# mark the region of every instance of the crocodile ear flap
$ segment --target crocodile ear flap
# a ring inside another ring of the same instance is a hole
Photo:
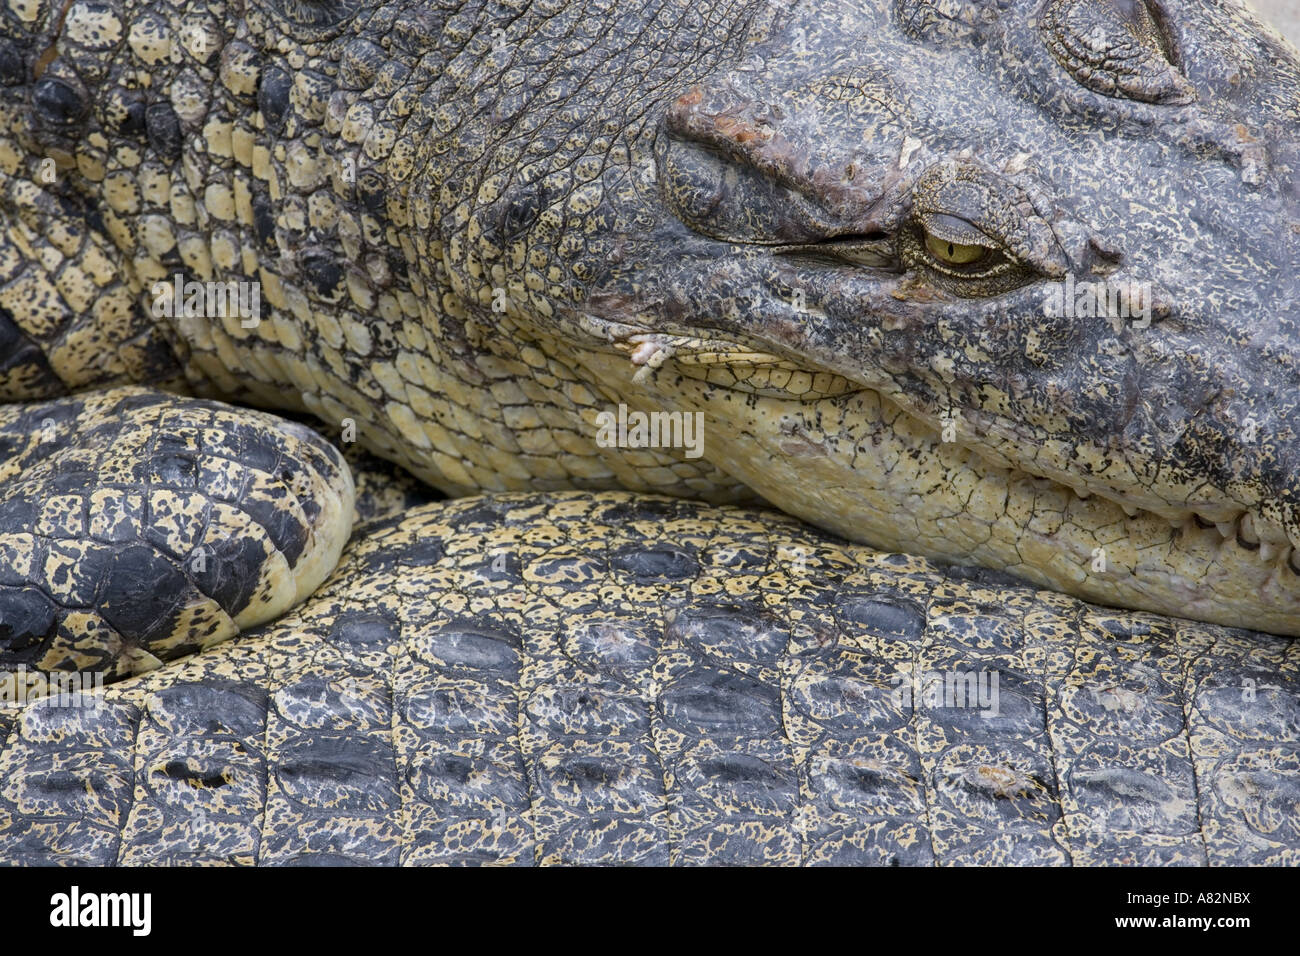
[[[1156,104],[1179,105],[1196,100],[1195,90],[1175,66],[1174,46],[1160,10],[1149,0],[1049,0],[1041,13],[1040,26],[1047,47],[1057,61],[1083,86],[1102,95]]]

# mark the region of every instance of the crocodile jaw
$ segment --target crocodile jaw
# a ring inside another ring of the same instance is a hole
[[[805,403],[720,387],[676,373],[671,362],[634,382],[626,358],[590,351],[581,361],[632,406],[646,411],[685,410],[703,412],[704,454],[782,510],[855,541],[948,562],[989,567],[1098,603],[1300,637],[1300,578],[1290,546],[1253,548],[1241,538],[1241,521],[1223,523],[1227,534],[1189,509],[1159,514],[1073,490],[1067,484],[990,461],[985,450],[951,441],[871,388]]]

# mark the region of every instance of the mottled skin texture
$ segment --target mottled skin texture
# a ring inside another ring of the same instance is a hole
[[[358,426],[358,440],[446,492],[615,486],[734,501],[758,493],[793,514],[873,545],[995,567],[1095,600],[1294,634],[1300,630],[1296,320],[1300,225],[1296,180],[1300,81],[1295,53],[1232,2],[1075,0],[640,3],[292,2],[228,5],[14,1],[5,14],[4,173],[4,305],[11,351],[4,393],[25,398],[121,379],[159,379]],[[141,313],[153,284],[174,276],[260,281],[267,315],[256,328],[213,318],[159,320]],[[705,456],[596,446],[594,416],[618,399],[639,408],[703,411]],[[1151,283],[1151,322],[1043,315],[1051,283],[1065,278]],[[980,261],[952,267],[930,250],[950,242],[984,251]]]
[[[30,401],[135,381],[314,415],[445,492],[620,487],[728,502],[763,497],[796,516],[877,547],[998,568],[1097,601],[1288,634],[1300,634],[1300,437],[1296,359],[1300,81],[1296,55],[1231,2],[1091,0],[509,3],[280,1],[256,5],[9,1],[0,38],[0,398]],[[1113,842],[1085,836],[1058,782],[1037,784],[1043,767],[1022,755],[953,756],[966,780],[997,780],[985,860],[1122,860],[1290,859],[1296,728],[1293,694],[1243,703],[1244,661],[1286,678],[1286,642],[1152,617],[1165,655],[1188,633],[1240,644],[1209,717],[1251,725],[1207,750],[1228,762],[1226,830],[1200,786],[1149,788],[1173,771],[1132,750],[1152,700],[1169,709],[1160,741],[1195,765],[1201,751],[1189,720],[1204,681],[1198,652],[1179,657],[1177,690],[1119,694],[1114,728],[1040,734],[1031,750],[1060,766],[1091,753],[1108,788]],[[273,748],[264,767],[298,776],[300,808],[240,826],[279,834],[306,802],[323,805],[340,846],[370,839],[376,821],[349,823],[352,804],[392,809],[382,782],[345,794],[349,751],[295,759]],[[706,453],[598,447],[594,416],[620,400],[636,408],[701,411]],[[153,285],[173,277],[261,282],[263,319],[153,316]],[[1153,320],[1044,314],[1045,297],[1063,279],[1149,282]],[[1033,649],[1056,633],[1035,614],[973,628],[974,641]],[[11,792],[53,780],[46,758],[22,745],[27,711],[6,754]],[[927,834],[898,837],[907,847],[979,844],[975,830],[927,804]],[[565,606],[637,604],[625,568],[607,593],[583,578],[564,579]],[[40,825],[40,798],[17,809],[9,830],[40,830],[13,855],[38,859],[66,827]],[[204,720],[172,670],[122,683],[113,700],[179,686],[177,720]],[[996,839],[991,821],[1010,807],[1043,824],[1041,851]],[[124,673],[149,660],[89,634],[70,636],[79,662],[99,654]],[[284,632],[310,670],[330,596]],[[159,656],[205,644],[211,632],[175,617]],[[623,793],[593,766],[604,805],[572,803],[586,833]],[[609,851],[671,854],[686,821]],[[412,585],[390,561],[358,592],[367,602]],[[735,851],[762,855],[789,835],[754,822]],[[459,830],[396,838],[413,852],[450,852]],[[250,693],[270,694],[281,664],[253,651]],[[924,765],[952,742],[920,735],[897,752]],[[208,689],[228,676],[222,655],[185,663]],[[686,802],[733,775],[724,761],[677,795]],[[390,647],[426,639],[429,617],[398,622]],[[92,842],[122,826],[121,860],[138,831],[122,816],[107,817]],[[1119,652],[1093,631],[1079,640],[1089,661]],[[409,519],[435,541],[446,530],[438,509]],[[420,724],[375,725],[395,749]],[[888,862],[892,829],[858,842]],[[109,751],[95,737],[85,766],[102,775]],[[76,494],[92,496],[108,480],[78,471]],[[772,693],[747,685],[738,707],[759,709]],[[552,641],[585,616],[539,622]],[[362,509],[400,507],[401,495],[369,495]],[[1067,599],[1022,592],[1041,615]],[[770,746],[798,750],[797,732],[783,725]],[[319,494],[351,496],[340,470]],[[267,569],[239,560],[243,580],[262,581]],[[798,617],[797,594],[784,593],[783,621]],[[352,719],[333,703],[322,703],[324,722]],[[179,822],[173,851],[196,852]],[[974,747],[995,746],[997,734],[979,726]],[[277,425],[247,425],[275,445]],[[663,740],[636,752],[670,759]],[[933,646],[962,646],[940,626]],[[245,845],[231,859],[270,859]]]
[[[1059,594],[1009,586],[838,541],[776,514],[614,492],[465,498],[365,526],[320,592],[278,622],[164,669],[109,686],[98,711],[40,705],[0,717],[10,728],[0,758],[0,862],[309,864],[368,863],[1173,864],[1300,863],[1296,750],[1300,680],[1300,644],[1209,625],[1095,608]],[[897,680],[957,667],[999,670],[999,716],[899,701]]]
[[[337,450],[307,428],[260,413],[128,387],[71,399],[0,407],[0,672],[22,666],[32,671],[83,670],[100,672],[110,681],[226,640],[241,630],[275,618],[313,592],[335,566],[352,524],[354,496],[349,470]]]

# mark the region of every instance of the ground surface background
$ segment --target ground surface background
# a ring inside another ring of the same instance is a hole
[[[1265,20],[1273,24],[1294,44],[1300,47],[1300,0],[1249,0]]]

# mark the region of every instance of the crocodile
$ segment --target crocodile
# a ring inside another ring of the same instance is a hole
[[[553,539],[555,509],[588,506],[651,514],[660,498],[610,498],[610,489],[704,500],[677,514],[759,548],[763,529],[898,571],[876,617],[908,616],[919,645],[861,644],[880,666],[904,649],[1020,646],[1006,673],[1031,673],[1019,734],[1038,757],[992,756],[997,720],[927,737],[915,707],[907,738],[853,752],[859,781],[905,781],[927,813],[895,831],[864,806],[852,845],[892,861],[963,844],[970,860],[1160,859],[1291,861],[1296,719],[1289,637],[1300,633],[1296,329],[1300,252],[1300,58],[1231,0],[853,0],[662,2],[269,0],[260,4],[10,0],[0,38],[1,396],[7,400],[9,494],[0,521],[16,576],[4,581],[6,661],[107,671],[115,732],[92,721],[71,765],[96,780],[98,825],[57,786],[58,743],[75,731],[37,702],[8,720],[1,827],[23,860],[87,833],[100,858],[133,862],[159,826],[174,826],[170,852],[199,853],[179,822],[205,805],[179,796],[240,776],[215,754],[275,709],[296,665],[310,670],[304,729],[353,724],[356,695],[338,701],[317,674],[350,587],[369,599],[419,580],[419,561],[366,557],[392,534],[454,542],[455,502],[361,523],[347,552],[354,478],[306,429],[201,399],[305,414],[454,499],[489,491],[536,520],[531,543]],[[813,625],[794,579],[772,626],[789,641],[765,660],[748,661],[722,606],[704,607],[681,573],[683,610],[717,625],[685,638],[665,616],[650,646],[667,668],[699,651],[721,675],[685,703],[633,681],[652,716],[686,707],[685,725],[650,723],[543,752],[531,729],[469,741],[439,766],[464,788],[430,802],[429,827],[385,843],[403,862],[457,843],[466,829],[433,822],[453,805],[480,812],[527,779],[532,860],[546,861],[544,774],[568,766],[564,811],[609,822],[647,754],[659,762],[662,816],[638,837],[614,821],[597,857],[688,860],[686,831],[719,820],[691,803],[752,780],[801,781],[772,815],[741,807],[734,834],[760,858],[813,861],[808,741],[783,723],[771,754],[735,742],[748,713],[797,710],[805,625],[832,643],[859,639]],[[489,606],[462,583],[428,592],[469,611],[465,654],[508,657],[517,716],[554,661],[601,676],[608,647],[562,648],[594,599],[645,614],[637,562],[597,549],[614,583],[561,561],[550,644],[514,619],[508,637],[473,637]],[[249,790],[299,787],[289,818],[309,802],[335,825],[331,853],[377,832],[351,812],[443,794],[432,778],[373,778],[352,746],[263,750]],[[1146,633],[1179,678],[1099,695],[1125,716],[1104,733],[1026,717],[1070,696],[1064,656],[1108,660]],[[392,655],[365,668],[416,668],[414,679],[464,681],[458,663],[415,650],[443,620],[424,606],[361,627]],[[1178,718],[1160,741],[1184,759],[1176,787],[1132,742],[1150,691]],[[229,861],[281,860],[283,818],[217,806],[241,832]],[[971,588],[969,630],[911,592],[914,571],[935,594]],[[1058,603],[1124,623],[1053,643]],[[873,722],[872,691],[844,682],[854,734],[903,725]],[[1239,700],[1267,704],[1239,712],[1201,663],[1223,647]],[[1018,851],[991,820],[1023,813],[1046,842]],[[394,752],[422,727],[411,707],[375,727]],[[542,721],[577,724],[592,699],[555,692]],[[194,724],[194,750],[149,766],[168,730]],[[1251,732],[1197,736],[1198,701]],[[704,740],[722,756],[680,778],[670,761]],[[151,618],[137,568],[174,583]],[[649,577],[673,575],[668,537],[646,551]],[[727,510],[766,502],[824,531],[794,530],[771,513]],[[493,768],[537,760],[523,776],[479,777],[485,746]],[[252,533],[208,537],[242,512]],[[127,758],[105,741],[126,727],[136,747]],[[653,414],[668,438],[624,427]],[[838,571],[820,569],[813,590],[834,594]],[[578,536],[611,537],[604,514]],[[523,602],[529,568],[506,575]],[[1064,782],[1084,752],[1087,784]],[[120,390],[133,383],[199,399]],[[1086,610],[1074,597],[1137,612]]]

